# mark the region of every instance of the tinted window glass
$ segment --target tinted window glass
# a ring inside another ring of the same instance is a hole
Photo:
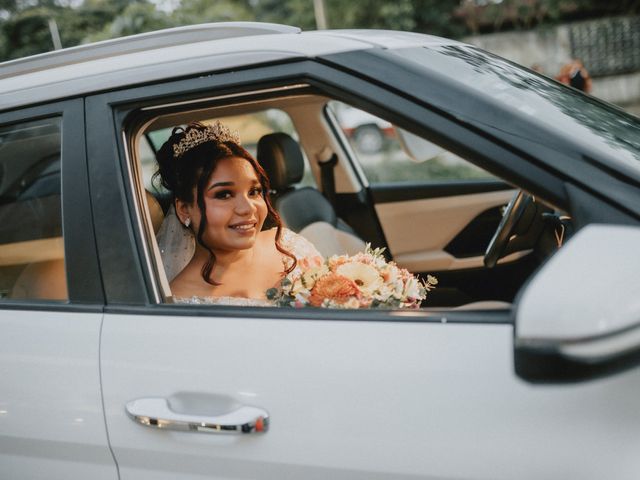
[[[64,251],[62,237],[60,156],[61,146],[60,119],[55,118],[0,128],[0,298],[63,300],[67,298],[66,277],[64,267]]]
[[[472,47],[457,45],[444,45],[439,47],[400,49],[392,52],[422,66],[428,65],[430,72],[438,72],[446,76],[448,82],[457,82],[475,91],[476,95],[489,97],[497,104],[508,110],[527,117],[529,121],[543,126],[547,129],[569,137],[580,143],[597,157],[615,163],[635,175],[640,175],[640,122],[636,118],[580,92],[564,86],[542,75],[537,74],[491,54]],[[490,127],[509,132],[512,128],[506,121]]]
[[[331,100],[329,107],[350,145],[368,180],[372,184],[381,183],[416,182],[441,182],[465,180],[490,179],[495,177],[458,156],[426,140],[402,130],[385,120],[341,102]]]

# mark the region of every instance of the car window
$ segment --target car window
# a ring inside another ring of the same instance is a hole
[[[635,117],[578,90],[569,88],[543,75],[530,71],[501,58],[473,47],[461,45],[444,45],[427,48],[410,48],[393,50],[392,54],[410,62],[413,67],[423,68],[427,64],[429,71],[447,72],[447,81],[474,92],[475,97],[489,99],[495,104],[524,119],[524,123],[520,122],[507,123],[492,121],[486,126],[515,137],[522,134],[519,125],[529,124],[549,130],[562,132],[568,137],[579,139],[585,150],[598,153],[593,156],[594,161],[611,163],[614,168],[622,169],[635,178],[640,178],[640,125]],[[502,118],[495,114],[494,119]]]
[[[349,141],[356,158],[370,183],[422,182],[426,181],[440,182],[464,180],[493,179],[494,176],[460,157],[427,141],[400,129],[387,121],[344,103],[332,100],[328,106],[345,136]]]
[[[60,157],[61,147],[61,123],[59,117],[0,128],[0,299],[36,299],[67,300],[67,293],[62,234]]]

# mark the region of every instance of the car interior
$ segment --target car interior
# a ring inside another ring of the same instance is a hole
[[[67,299],[67,288],[64,264],[64,246],[62,236],[61,207],[60,138],[58,122],[53,120],[20,125],[0,133],[0,256],[0,298],[62,300]]]
[[[360,152],[352,128],[341,128],[339,111],[358,109],[302,85],[298,92],[272,92],[267,96],[258,94],[188,103],[178,109],[173,105],[155,107],[134,133],[129,146],[135,159],[130,173],[141,206],[139,213],[146,228],[146,236],[165,301],[171,303],[171,292],[155,237],[163,216],[170,207],[171,195],[160,187],[156,177],[155,152],[168,137],[172,128],[192,121],[211,122],[218,120],[239,132],[243,146],[254,155],[269,175],[273,202],[287,227],[311,241],[323,255],[352,254],[363,249],[366,243],[385,248],[388,259],[420,276],[435,275],[440,283],[423,304],[423,308],[508,308],[523,283],[570,233],[570,220],[567,214],[519,190],[444,149],[399,128],[386,133],[379,152]]]

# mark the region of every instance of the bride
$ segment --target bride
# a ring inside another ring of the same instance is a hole
[[[158,241],[162,252],[171,254],[163,258],[169,269],[180,270],[170,284],[175,302],[241,305],[269,305],[265,295],[268,289],[278,285],[283,277],[301,268],[320,264],[323,259],[312,244],[302,237],[282,227],[279,215],[272,207],[269,197],[269,181],[263,168],[240,144],[238,135],[219,122],[212,125],[192,123],[185,128],[175,127],[170,137],[157,153],[161,184],[173,193],[175,213],[170,211],[159,233]],[[276,227],[263,230],[266,220]]]

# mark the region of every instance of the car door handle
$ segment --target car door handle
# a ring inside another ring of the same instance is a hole
[[[244,405],[231,412],[216,416],[194,415],[179,413],[172,410],[166,398],[142,398],[126,403],[126,410],[129,416],[140,424],[165,430],[191,431],[217,433],[245,434],[267,432],[269,425],[269,415],[266,410],[256,407]]]

